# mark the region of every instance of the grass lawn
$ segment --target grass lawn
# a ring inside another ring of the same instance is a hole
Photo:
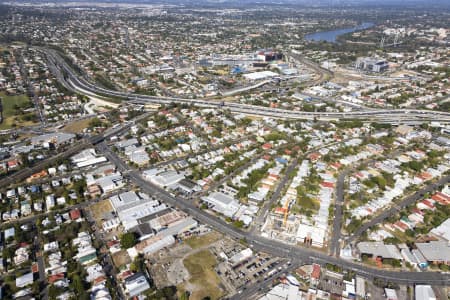
[[[81,133],[83,130],[84,129],[88,127],[90,122],[94,117],[93,118],[89,118],[72,122],[66,125],[62,130],[66,132],[75,133]]]
[[[15,105],[21,106],[25,104],[31,100],[25,95],[9,96],[2,92],[0,96],[2,99],[3,111],[3,115],[4,119],[0,126],[0,130],[11,129],[15,123],[17,127],[30,126],[36,123],[30,121],[26,122],[22,121],[16,116],[16,112],[14,108]]]
[[[311,197],[298,197],[297,201],[297,205],[298,205],[305,209],[308,209],[316,211],[319,210],[320,206],[320,202],[316,199]]]
[[[190,275],[190,278],[188,282],[184,283],[179,287],[179,291],[182,293],[187,290],[191,292],[190,300],[202,299],[208,296],[212,299],[219,299],[223,294],[223,290],[219,286],[222,282],[214,270],[217,263],[215,258],[209,250],[204,250],[187,257],[183,262]]]
[[[211,232],[209,233],[204,235],[198,236],[193,236],[186,239],[185,242],[188,245],[193,249],[195,249],[212,244],[221,238],[221,234],[217,232]]]

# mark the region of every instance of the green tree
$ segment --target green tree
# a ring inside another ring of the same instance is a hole
[[[180,297],[179,299],[182,300],[189,300],[190,294],[188,291],[185,291]]]
[[[86,291],[86,287],[83,281],[79,275],[78,274],[74,274],[72,278],[71,286],[75,293],[78,297],[77,299],[89,299],[89,297]]]
[[[82,180],[75,181],[73,185],[73,188],[75,192],[76,193],[78,198],[82,198],[86,189],[86,187],[87,185],[85,180],[84,179],[80,179]]]
[[[48,289],[48,296],[50,300],[57,299],[55,298],[59,295],[59,291],[58,289],[55,285],[51,284]]]
[[[121,248],[123,249],[127,249],[133,247],[136,243],[137,238],[135,234],[136,233],[130,232],[123,234],[120,239]]]
[[[89,123],[89,127],[94,128],[94,127],[98,127],[102,126],[102,124],[101,120],[95,117],[95,118],[92,119]]]
[[[134,272],[143,272],[145,269],[146,268],[145,263],[145,259],[142,254],[141,254],[137,256],[132,263],[131,262],[130,269]]]

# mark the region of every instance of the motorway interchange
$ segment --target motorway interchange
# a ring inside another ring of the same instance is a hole
[[[52,65],[58,79],[66,86],[77,92],[87,96],[103,98],[110,97],[120,98],[132,103],[145,104],[168,104],[172,103],[189,104],[201,107],[212,108],[219,108],[228,109],[232,112],[253,115],[290,119],[301,119],[334,120],[357,119],[368,121],[374,121],[393,124],[404,123],[413,123],[429,121],[436,121],[444,123],[450,123],[450,113],[446,112],[411,109],[378,109],[362,110],[346,112],[311,112],[295,111],[244,104],[220,101],[162,97],[147,96],[138,94],[134,94],[106,89],[93,84],[81,76],[77,75],[60,56],[55,50],[47,50],[46,53],[49,61]]]

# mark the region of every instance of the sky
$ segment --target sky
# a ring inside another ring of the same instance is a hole
[[[422,6],[427,6],[445,9],[450,8],[450,0],[15,0],[19,2],[75,2],[98,3],[103,3],[107,2],[111,3],[155,3],[162,4],[160,3],[181,4],[193,4],[197,6],[207,2],[210,5],[215,3],[228,4],[262,3],[273,4],[298,4],[308,6],[320,6],[324,7],[329,6],[359,6],[363,5],[376,6],[387,6],[391,5],[409,7],[417,5]]]

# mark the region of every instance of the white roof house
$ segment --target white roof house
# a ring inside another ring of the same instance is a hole
[[[13,227],[9,227],[11,228],[5,229],[4,234],[4,239],[7,240],[11,237],[14,237],[15,235],[15,228]]]
[[[104,193],[106,193],[114,190],[123,186],[123,179],[121,173],[118,172],[113,174],[99,178],[95,181],[100,187]]]
[[[138,145],[139,143],[139,142],[136,138],[132,138],[132,139],[121,141],[116,143],[116,146],[123,149],[130,146],[134,145]]]
[[[147,280],[143,274],[141,273],[137,273],[125,279],[125,288],[130,297],[133,297],[138,295],[150,288],[150,286]]]
[[[94,148],[88,148],[90,149],[86,149],[71,157],[72,162],[76,164],[77,163],[86,161],[94,158],[97,156],[96,152]]]
[[[93,285],[90,296],[91,296],[91,299],[96,300],[108,300],[112,299],[109,292],[108,288],[106,287],[104,283],[100,283],[102,284]]]
[[[139,201],[140,197],[133,191],[129,191],[119,194],[120,195],[110,197],[110,201],[113,206],[116,210],[119,210],[122,206]]]
[[[33,273],[30,272],[22,276],[16,278],[16,287],[20,287],[18,288],[24,287],[33,283],[34,279],[33,278]]]
[[[389,300],[398,300],[398,297],[396,291],[393,289],[386,288],[384,289],[385,291],[386,299]]]
[[[168,187],[176,185],[179,182],[185,178],[185,176],[183,172],[178,173],[178,172],[172,170],[166,171],[152,169],[150,170],[144,171],[143,175],[146,179],[155,184],[161,187]]]
[[[150,158],[147,153],[146,151],[141,151],[143,150],[136,149],[136,150],[132,152],[129,156],[130,161],[140,166],[147,164],[149,162]]]
[[[155,213],[162,211],[167,208],[167,205],[163,203],[161,204],[157,201],[147,200],[143,200],[133,206],[129,207],[125,207],[121,210],[117,212],[119,218],[122,223],[123,227],[127,230],[137,225],[138,225],[140,219]]]

